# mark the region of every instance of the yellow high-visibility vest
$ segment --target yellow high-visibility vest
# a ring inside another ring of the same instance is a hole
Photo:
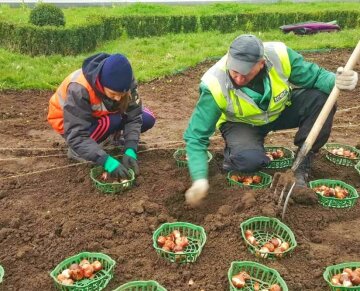
[[[218,126],[227,121],[248,123],[256,126],[260,126],[276,120],[289,102],[290,91],[291,89],[288,80],[291,73],[291,67],[289,58],[285,44],[278,42],[264,42],[264,48],[265,56],[269,79],[269,83],[271,91],[271,98],[267,111],[260,109],[253,99],[240,89],[235,89],[231,84],[226,68],[227,54],[207,71],[202,78],[202,82],[208,87],[222,113],[217,125]]]

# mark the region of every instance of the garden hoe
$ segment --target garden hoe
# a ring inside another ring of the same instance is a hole
[[[331,110],[335,104],[340,91],[335,85],[313,126],[307,138],[302,146],[298,152],[297,156],[292,166],[292,168],[284,173],[275,173],[271,188],[274,189],[274,193],[276,196],[277,191],[281,191],[281,193],[278,202],[278,208],[281,212],[281,207],[283,207],[282,212],[282,220],[284,220],[286,210],[289,200],[294,189],[296,185],[296,180],[294,174],[295,171],[304,159],[305,157],[311,149],[319,133]],[[344,69],[347,70],[352,70],[358,61],[360,61],[360,40],[350,57]]]

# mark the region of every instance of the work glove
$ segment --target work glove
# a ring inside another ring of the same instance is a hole
[[[185,195],[186,203],[192,207],[194,207],[198,206],[203,199],[207,196],[209,187],[209,184],[207,179],[201,179],[194,181],[191,187],[186,191]]]
[[[126,149],[126,150],[122,160],[123,165],[128,169],[132,169],[134,171],[135,175],[138,175],[139,173],[139,168],[137,160],[137,155],[134,149],[130,148]]]
[[[355,86],[356,87],[358,80],[358,73],[352,70],[347,70],[345,71],[343,67],[339,67],[337,70],[336,74],[336,78],[335,83],[338,89],[343,90],[354,90]]]
[[[127,168],[122,165],[119,161],[114,158],[110,156],[109,155],[105,162],[104,167],[105,170],[109,173],[111,177],[116,178],[121,178],[126,179],[130,178]]]

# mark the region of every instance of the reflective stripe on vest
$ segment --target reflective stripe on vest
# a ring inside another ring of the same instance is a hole
[[[202,81],[207,85],[215,100],[222,112],[222,114],[218,122],[217,126],[226,121],[241,122],[259,126],[266,124],[275,120],[285,108],[289,98],[290,92],[290,87],[288,81],[291,71],[290,62],[286,47],[283,43],[277,42],[268,42],[264,44],[266,63],[271,89],[271,97],[268,108],[266,111],[260,109],[250,96],[239,89],[233,88],[226,69],[227,54],[203,75]]]
[[[51,98],[49,102],[49,106],[48,121],[55,130],[61,134],[65,133],[64,132],[63,123],[63,110],[67,97],[67,90],[69,85],[74,82],[79,84],[85,87],[88,92],[90,100],[89,100],[91,107],[92,112],[92,116],[96,117],[100,117],[109,113],[102,101],[100,97],[98,97],[93,89],[87,81],[85,77],[82,72],[82,69],[80,69],[67,76],[58,88]]]
[[[68,81],[66,77],[66,80],[65,80],[67,84],[67,86],[63,86],[63,84],[59,87],[55,94],[57,95],[58,101],[61,108],[63,108],[65,103],[66,97],[67,99],[66,93],[67,88],[70,83],[75,81],[80,75],[82,73],[81,69],[79,69],[68,76],[69,80],[69,82],[67,82]],[[65,88],[66,90],[64,90]]]

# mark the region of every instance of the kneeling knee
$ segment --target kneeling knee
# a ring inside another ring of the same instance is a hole
[[[315,103],[321,106],[323,106],[327,100],[327,99],[329,95],[319,90],[315,89],[313,89],[311,94]]]
[[[152,128],[154,125],[156,121],[156,117],[151,114],[143,114],[143,123],[142,125],[141,132],[144,132]]]
[[[257,171],[266,166],[269,164],[270,160],[265,154],[263,151],[257,150],[242,150],[235,154],[230,154],[229,158],[232,170],[235,170],[243,172],[253,172]]]

